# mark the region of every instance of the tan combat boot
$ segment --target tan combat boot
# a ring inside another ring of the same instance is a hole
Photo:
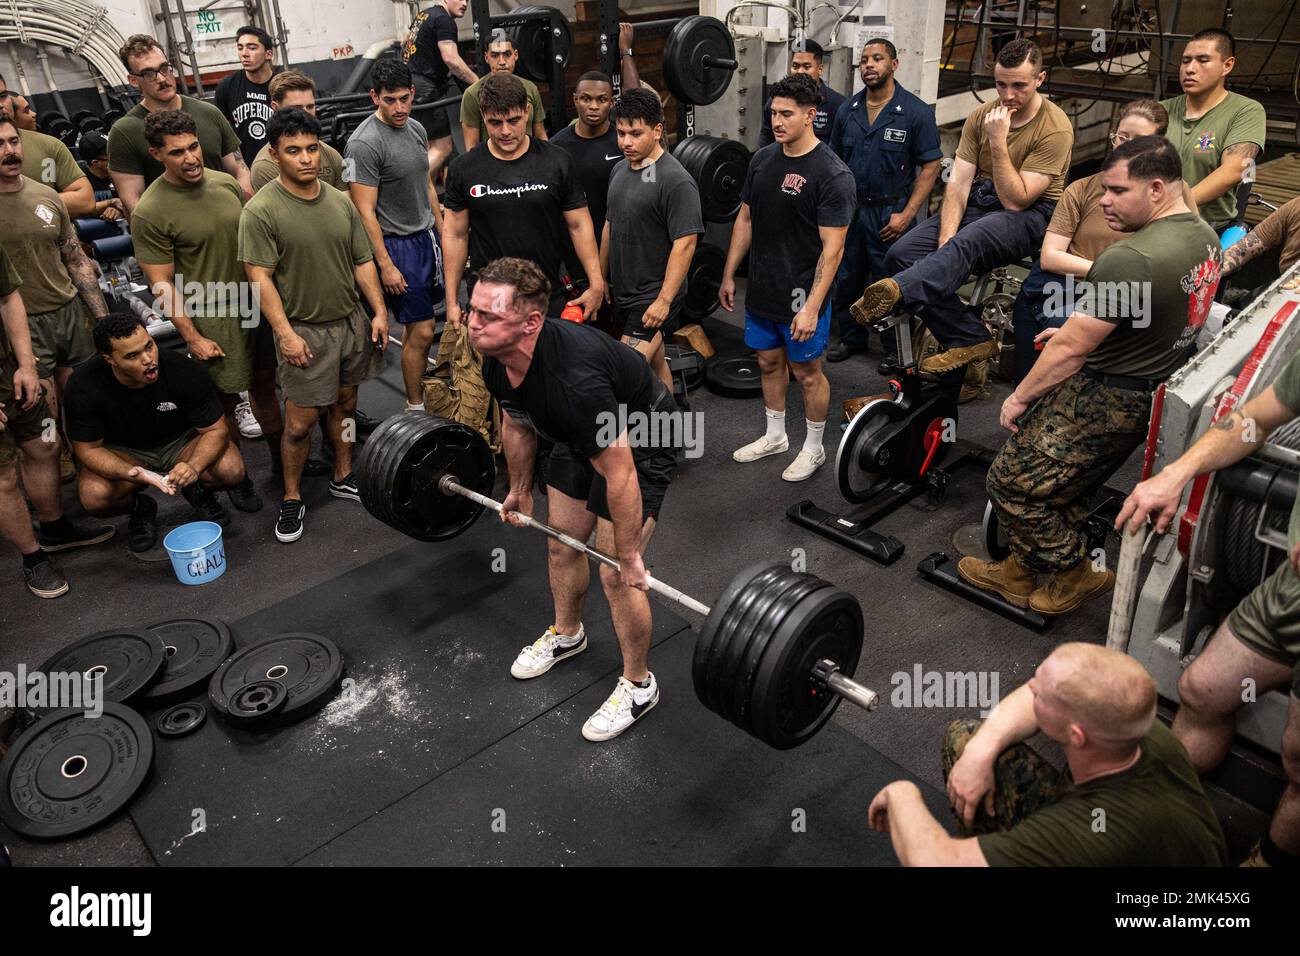
[[[1047,583],[1033,592],[1028,602],[1030,608],[1044,615],[1052,616],[1064,614],[1074,610],[1088,600],[1112,590],[1115,580],[1115,574],[1109,570],[1095,571],[1090,560],[1085,558],[1069,570],[1053,574]]]
[[[1239,866],[1242,867],[1268,867],[1272,866],[1263,858],[1261,847],[1261,843],[1257,841],[1254,845],[1249,855]]]
[[[1035,573],[1023,566],[1013,554],[1003,562],[986,561],[970,556],[963,557],[956,567],[961,578],[976,587],[998,594],[1015,607],[1026,608],[1037,585]]]

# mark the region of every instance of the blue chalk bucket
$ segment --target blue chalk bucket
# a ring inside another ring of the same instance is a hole
[[[221,526],[211,521],[197,521],[178,526],[166,535],[163,544],[171,560],[176,576],[183,585],[201,585],[219,578],[227,569]]]

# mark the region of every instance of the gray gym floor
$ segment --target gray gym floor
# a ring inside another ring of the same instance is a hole
[[[858,595],[867,615],[866,642],[856,678],[881,693],[882,706],[870,714],[845,704],[833,719],[878,752],[935,786],[942,786],[937,743],[942,729],[954,717],[976,715],[976,709],[896,708],[889,701],[896,673],[910,676],[914,669],[995,673],[1002,695],[1024,682],[1051,648],[1064,640],[1104,641],[1109,602],[1094,602],[1040,636],[921,581],[915,570],[918,560],[937,549],[955,553],[954,535],[966,543],[984,508],[983,475],[974,469],[956,473],[942,508],[928,511],[922,496],[876,526],[906,543],[903,559],[885,569],[795,525],[784,516],[788,505],[806,498],[832,513],[851,510],[837,493],[831,467],[838,442],[841,400],[883,390],[876,350],[825,368],[832,387],[832,411],[826,439],[829,463],[807,482],[789,485],[779,477],[804,436],[800,399],[793,388],[787,417],[792,453],[741,466],[730,459],[733,449],[757,436],[765,425],[760,402],[717,397],[702,387],[691,395],[692,410],[704,413],[703,457],[686,462],[670,492],[646,560],[651,572],[709,604],[741,566],[762,558],[791,559],[794,548],[805,549],[807,569]],[[119,536],[105,545],[59,557],[73,591],[57,601],[39,601],[26,592],[12,548],[0,560],[0,669],[12,671],[20,661],[34,667],[62,646],[96,630],[125,623],[143,624],[194,612],[235,620],[397,550],[410,540],[373,520],[358,504],[329,497],[324,478],[305,482],[306,534],[298,544],[280,545],[272,536],[278,489],[269,477],[267,455],[258,442],[247,442],[246,459],[267,506],[257,515],[237,514],[226,534],[229,569],[241,587],[214,607],[202,588],[181,587],[167,563],[145,564],[127,553],[121,518]],[[2,832],[18,864],[85,865],[149,865],[153,862],[128,815],[80,839],[37,845]],[[961,407],[961,437],[994,450],[1005,438],[996,418],[1008,388],[994,380],[983,398]],[[1221,792],[1212,791],[1234,858],[1240,858],[1266,825],[1267,815]],[[402,410],[400,366],[394,346],[382,378],[362,387],[360,408],[379,419]],[[740,310],[734,315],[718,313],[704,324],[721,355],[742,355]],[[178,499],[159,508],[163,529],[192,518],[188,506]],[[1131,487],[1140,469],[1137,455],[1110,483],[1117,488]],[[527,644],[547,622],[538,618],[520,624],[519,645]],[[70,489],[64,488],[70,516],[82,515]],[[636,733],[654,733],[653,717]],[[862,795],[863,826],[870,795]]]

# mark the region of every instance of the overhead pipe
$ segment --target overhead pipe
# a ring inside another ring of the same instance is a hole
[[[69,115],[66,105],[56,84],[50,67],[48,54],[42,45],[36,43],[36,55],[42,70],[44,78],[48,87],[48,91],[52,96],[55,102],[57,110],[65,116]]]
[[[45,43],[65,49],[86,60],[113,86],[127,87],[127,74],[116,53],[125,39],[107,17],[102,7],[81,0],[7,0],[6,19],[0,20],[0,41],[17,41],[26,45]]]
[[[30,101],[32,96],[31,90],[27,81],[26,74],[16,47],[12,41],[7,41],[6,44],[11,60],[13,72],[17,79],[24,96]]]
[[[384,52],[401,40],[393,39],[376,41],[359,57],[352,71],[341,87],[337,90],[335,95],[341,95],[354,92],[363,81],[373,65],[374,61]]]

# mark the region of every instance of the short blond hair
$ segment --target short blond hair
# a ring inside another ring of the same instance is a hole
[[[309,91],[314,95],[317,89],[314,80],[306,74],[298,70],[289,69],[273,76],[269,82],[268,91],[272,102],[281,103],[288,93],[296,91]]]
[[[1124,750],[1136,745],[1149,731],[1156,714],[1157,690],[1155,682],[1140,663],[1129,655],[1095,644],[1071,642],[1060,645],[1047,659],[1057,665],[1051,669],[1052,678],[1042,692],[1069,720],[1079,725],[1102,746],[1107,749]]]

